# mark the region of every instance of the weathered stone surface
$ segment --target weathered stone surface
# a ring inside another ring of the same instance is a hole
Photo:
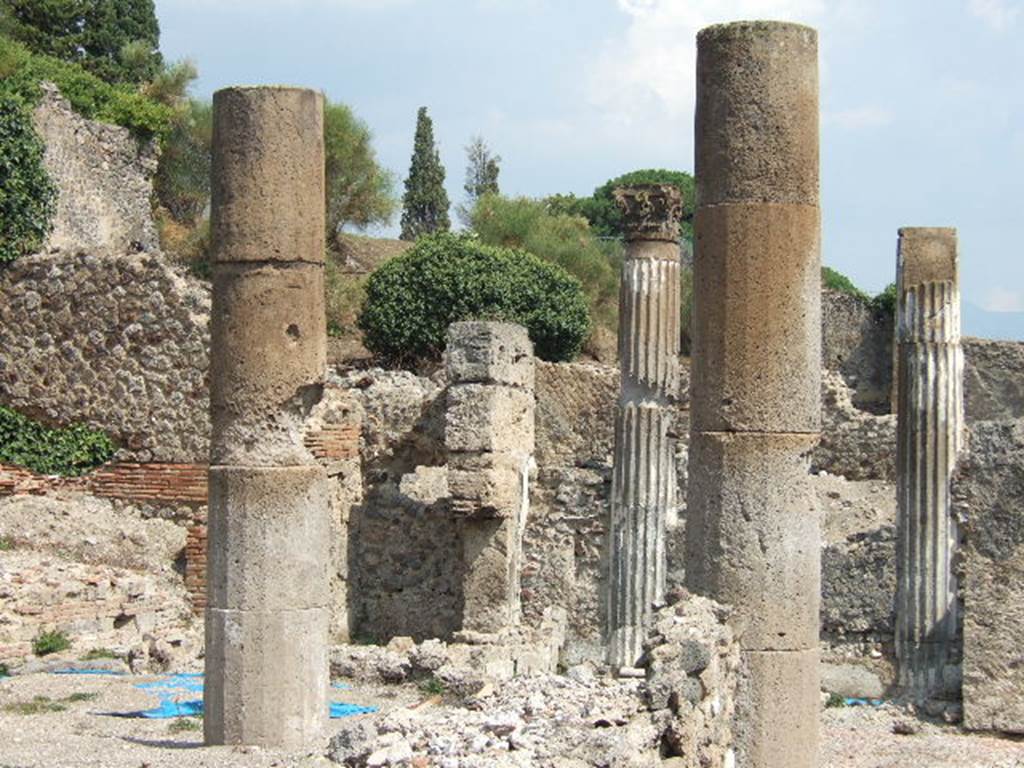
[[[817,206],[819,198],[817,31],[795,24],[757,21],[716,25],[703,29],[698,35],[696,133],[695,137],[697,193],[701,206],[741,202],[790,203]]]
[[[622,214],[622,226],[628,241],[636,240],[650,242],[665,241],[675,246],[667,251],[673,254],[671,260],[679,262],[678,246],[683,203],[682,196],[678,188],[668,184],[649,184],[620,187],[613,191],[614,198]],[[632,252],[630,258],[640,258],[642,252]],[[652,249],[643,249],[648,252]]]
[[[303,422],[322,395],[326,363],[323,268],[313,265],[218,265],[214,277],[214,307],[211,326],[213,353],[210,372],[210,408],[214,427],[210,455],[213,463],[234,465],[311,464],[316,461],[303,444]]]
[[[820,424],[820,313],[819,213],[815,206],[752,204],[705,206],[702,201],[695,218],[696,247],[693,291],[699,297],[694,318],[695,336],[691,386],[693,429],[704,431],[818,432]]]
[[[449,387],[445,439],[449,451],[514,453],[534,444],[534,400],[532,392],[510,387],[481,384],[462,384]]]
[[[851,400],[852,393],[839,373],[826,370],[822,372],[822,438],[812,453],[812,469],[816,472],[826,471],[830,474],[839,475],[851,480],[873,479],[894,481],[896,473],[896,417],[892,415],[875,415],[857,408]]]
[[[110,435],[118,447],[118,460],[187,462],[204,461],[208,454],[209,424],[208,408],[209,288],[160,256],[151,254],[92,255],[63,253],[22,257],[0,270],[0,403],[50,424],[85,423]]]
[[[815,440],[814,436],[694,433],[691,437],[687,548],[687,583],[691,591],[712,597],[735,608],[732,620],[746,650],[803,650],[818,647],[820,584],[819,564],[821,535],[816,501],[807,481],[808,454]]]
[[[1024,418],[1024,343],[970,338],[964,338],[962,342],[965,360],[964,383],[965,419],[968,424],[981,421]]]
[[[897,278],[897,558],[896,645],[901,685],[919,701],[952,694],[947,667],[952,663],[957,630],[956,577],[952,566],[958,535],[950,497],[950,480],[963,439],[963,356],[960,347],[960,303],[956,231],[951,229],[904,228],[899,231]]]
[[[208,601],[212,608],[252,610],[272,610],[326,608],[329,601],[329,583],[323,576],[324,564],[328,562],[330,522],[327,510],[327,476],[321,467],[252,468],[212,467],[210,471],[210,508],[207,537],[217,545],[210,548],[208,556]]]
[[[450,453],[448,465],[448,482],[453,512],[458,516],[489,517],[509,517],[519,513],[528,490],[530,470],[529,457],[518,457],[503,453]]]
[[[489,322],[470,321],[451,324],[448,329],[446,352],[446,367],[450,384],[468,383],[497,384],[520,387],[533,387],[535,361],[532,344],[525,328],[516,324]]]
[[[323,95],[312,90],[283,87],[232,87],[214,93],[211,224],[214,262],[304,262],[323,264],[325,248],[324,203]]]
[[[520,596],[519,592],[522,540],[520,520],[507,519],[467,519],[462,522],[462,556],[464,572],[463,588],[464,602],[462,629],[475,632],[496,633],[517,623],[520,615]]]
[[[965,517],[963,558],[964,562],[963,677],[964,724],[971,729],[1024,733],[1024,666],[1021,654],[1021,638],[1024,633],[1024,517],[1019,504],[1024,495],[1024,419],[979,423],[971,428],[967,450],[957,470],[954,489],[957,512]]]
[[[57,207],[50,231],[42,250],[121,255],[158,250],[159,242],[150,204],[153,194],[152,180],[157,170],[159,151],[156,141],[140,142],[127,128],[85,119],[75,112],[56,86],[43,82],[41,100],[33,113],[33,122],[45,146],[43,163],[47,173],[58,189]]]
[[[737,766],[774,766],[789,768],[817,768],[820,745],[819,726],[820,698],[819,656],[817,649],[795,652],[743,651],[734,727],[736,738]]]
[[[225,610],[209,608],[206,617],[206,675],[204,691],[204,736],[207,744],[244,744],[286,749],[298,749],[313,743],[322,735],[327,719],[328,662],[326,648],[328,613],[325,608],[265,611],[253,610]]]
[[[824,632],[842,635],[856,633],[891,634],[894,628],[893,604],[896,584],[895,563],[895,529],[890,525],[849,536],[845,541],[828,545],[822,552],[822,628]]]
[[[893,363],[894,314],[881,312],[864,298],[846,292],[822,288],[822,364],[824,368],[839,372],[852,392],[851,401],[858,408],[878,415],[890,413],[893,387],[892,375]]]

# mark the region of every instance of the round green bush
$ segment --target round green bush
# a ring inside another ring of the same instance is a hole
[[[364,343],[371,352],[394,362],[439,358],[444,349],[447,328],[452,322],[474,319],[515,322],[527,328],[538,358],[553,361],[571,360],[579,351],[590,327],[587,301],[579,282],[561,268],[524,251],[484,245],[472,236],[441,233],[422,237],[413,248],[385,264],[370,277],[358,324],[365,334]]]
[[[0,264],[12,261],[19,256],[36,251],[49,231],[55,210],[57,193],[42,164],[44,147],[32,124],[28,111],[14,98],[1,98],[0,103]]]

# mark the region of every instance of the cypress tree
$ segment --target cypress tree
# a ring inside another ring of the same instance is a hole
[[[401,240],[415,240],[422,235],[437,231],[446,231],[450,229],[449,202],[444,186],[445,172],[434,142],[432,122],[427,113],[426,107],[421,107],[418,112],[413,152],[409,174],[406,180],[401,221]]]

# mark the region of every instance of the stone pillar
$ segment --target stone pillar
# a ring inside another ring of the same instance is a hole
[[[679,380],[680,267],[679,228],[683,200],[677,188],[669,185],[645,185],[617,189],[614,194],[621,209],[627,244],[621,279],[619,324],[620,394],[616,417],[616,431],[609,542],[608,662],[615,668],[630,668],[638,665],[649,618],[665,602],[665,532],[667,519],[676,506],[675,439],[672,430]]]
[[[897,278],[898,389],[897,410],[897,567],[896,644],[900,685],[917,700],[956,694],[957,683],[947,668],[957,632],[956,581],[952,563],[958,535],[950,494],[952,474],[963,439],[963,360],[960,342],[960,305],[956,229],[932,228],[904,228],[899,231]]]
[[[518,325],[492,322],[461,322],[450,325],[447,342],[448,395],[446,417],[449,487],[453,512],[461,521],[463,556],[463,631],[494,635],[519,624],[520,618],[520,576],[522,565],[522,542],[529,505],[529,479],[533,470],[535,397],[533,348],[526,330]]]
[[[326,472],[304,445],[304,421],[322,393],[326,372],[323,257],[325,230],[322,96],[310,90],[270,87],[224,89],[214,95],[213,183],[212,196],[213,302],[211,325],[211,454],[209,475],[208,590],[205,663],[204,734],[206,744],[241,744],[293,749],[312,746],[321,735],[328,715],[329,521]]]
[[[809,455],[820,433],[820,223],[819,204],[817,36],[815,30],[792,23],[740,22],[706,28],[698,34],[696,137],[697,209],[695,219],[695,340],[691,385],[691,431],[685,565],[689,589],[733,606],[732,622],[741,637],[742,665],[735,724],[737,763],[742,768],[817,768],[819,747],[819,685],[820,523],[809,479]]]

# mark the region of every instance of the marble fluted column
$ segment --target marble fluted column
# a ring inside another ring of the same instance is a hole
[[[614,668],[634,667],[640,659],[645,632],[652,612],[663,603],[665,591],[665,523],[676,502],[675,440],[671,431],[679,382],[680,262],[679,231],[682,203],[678,188],[668,185],[644,185],[617,189],[614,194],[622,212],[627,244],[620,291],[619,346],[621,385],[617,411],[610,533],[610,572],[608,622],[608,661]]]
[[[812,28],[779,22],[739,22],[709,27],[698,33],[696,134],[695,297],[685,570],[689,589],[733,606],[731,622],[740,637],[742,662],[734,725],[737,765],[741,768],[817,768],[819,749],[819,690],[820,522],[809,478],[809,456],[820,434],[820,224],[819,201],[817,34]]]
[[[208,598],[205,620],[204,738],[207,744],[236,744],[302,750],[317,744],[328,719],[329,521],[326,471],[304,445],[304,421],[321,396],[326,375],[326,333],[324,307],[324,197],[323,96],[310,90],[280,87],[227,88],[214,94],[212,206],[213,280],[211,331],[211,450],[209,475]]]
[[[958,536],[950,498],[951,478],[963,440],[963,360],[960,342],[960,303],[956,230],[947,228],[904,228],[899,231],[897,278],[897,569],[896,644],[900,685],[918,701],[955,694],[955,677],[948,668],[957,632],[956,578],[952,563]]]

